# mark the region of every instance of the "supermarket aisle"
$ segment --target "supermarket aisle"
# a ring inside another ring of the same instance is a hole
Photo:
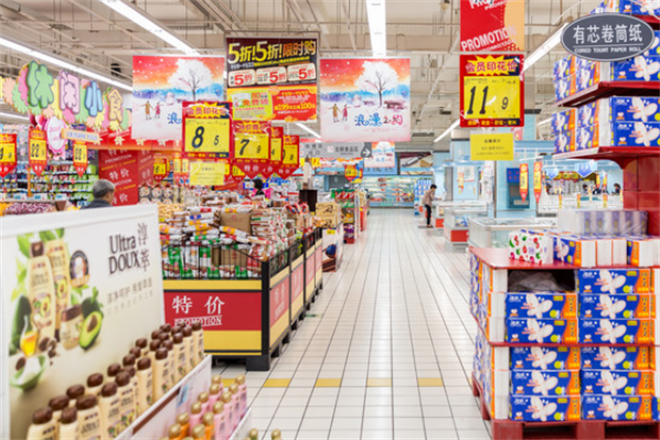
[[[472,367],[473,339],[476,329],[468,308],[468,267],[465,252],[445,252],[444,240],[438,232],[417,227],[421,220],[408,210],[374,210],[370,215],[368,232],[355,245],[347,246],[343,265],[336,274],[325,274],[325,289],[301,328],[269,372],[251,372],[247,374],[254,426],[269,437],[272,429],[282,429],[284,440],[301,439],[489,439],[486,424],[481,420],[476,400],[471,394],[468,379]],[[223,377],[230,378],[243,371],[238,365],[222,369]]]

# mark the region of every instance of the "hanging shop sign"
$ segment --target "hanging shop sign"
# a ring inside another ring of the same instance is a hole
[[[353,182],[358,177],[358,173],[357,166],[353,164],[345,166],[344,175],[348,182]]]
[[[286,122],[316,120],[317,84],[317,66],[318,46],[316,38],[290,38],[257,37],[253,38],[226,38],[227,56],[227,98],[233,105],[233,115],[236,120],[288,121]]]
[[[490,133],[488,134],[472,134],[470,137],[470,160],[475,161],[510,161],[514,160],[514,135],[511,133]]]
[[[99,143],[101,139],[99,133],[93,132],[89,132],[83,129],[81,130],[72,128],[68,128],[63,130],[61,135],[62,139],[73,141]]]
[[[167,176],[168,170],[168,160],[164,158],[154,158],[154,168],[153,173],[155,182],[160,182]]]
[[[529,168],[527,163],[520,164],[520,172],[519,181],[520,195],[523,202],[525,202],[527,199],[529,188]]]
[[[646,52],[653,44],[656,38],[651,26],[639,18],[627,15],[612,13],[602,13],[587,16],[577,19],[564,28],[561,35],[561,43],[568,52],[580,58],[595,61],[618,61],[632,58]]]
[[[542,174],[543,176],[542,167],[542,162],[538,161],[534,163],[533,174],[533,190],[535,199],[537,203],[538,203],[542,194]]]
[[[410,93],[410,58],[348,58],[342,59],[334,58],[320,60],[320,88],[322,92],[320,98],[320,112],[321,132],[323,140],[329,142],[377,142],[381,141],[398,142],[410,141],[411,132]]]
[[[73,143],[73,165],[75,170],[80,178],[84,175],[87,169],[88,165],[88,157],[87,146],[85,142],[75,141]]]
[[[425,152],[421,153],[399,153],[400,169],[400,175],[433,175],[433,153],[428,153]]]
[[[8,134],[0,133],[0,177],[3,178],[14,170],[17,164],[17,134]]]
[[[47,151],[46,133],[42,130],[32,126],[29,131],[28,140],[28,158],[30,167],[37,176],[41,176],[47,165]]]
[[[523,55],[502,55],[496,56],[460,55],[460,126],[465,128],[476,127],[519,127],[524,125],[524,83],[522,71],[523,63]]]
[[[108,88],[104,92],[98,82],[86,79],[64,70],[55,75],[48,71],[46,66],[35,61],[31,61],[20,69],[17,79],[5,78],[3,82],[3,100],[18,113],[31,115],[46,121],[39,121],[40,125],[54,118],[63,121],[65,125],[77,123],[96,129],[120,130],[129,128],[132,120],[131,111],[124,107],[122,94],[115,88]]]
[[[270,127],[270,159],[264,168],[263,168],[261,173],[264,178],[269,178],[275,173],[282,161],[283,137],[283,127]]]
[[[233,127],[234,133],[234,165],[243,170],[248,177],[252,179],[261,174],[268,165],[270,158],[270,122],[262,121],[234,121]]]
[[[227,103],[205,101],[203,102],[184,102],[182,111],[183,119],[183,150],[189,158],[205,159],[230,157],[233,150],[233,142],[231,118],[231,105]]]
[[[462,52],[512,52],[525,50],[525,0],[461,0],[460,7],[460,47]]]
[[[283,135],[283,151],[282,162],[277,171],[277,173],[281,178],[286,179],[298,169],[300,165],[299,152],[300,139],[299,136],[293,135]]]
[[[182,140],[182,102],[187,101],[222,101],[224,94],[224,57],[209,56],[202,57],[158,56],[133,56],[133,120],[132,137],[136,139],[153,140]]]
[[[189,175],[189,181],[191,186],[220,186],[224,184],[225,168],[225,163],[217,161],[199,161],[191,161],[189,165],[190,166]]]
[[[372,156],[372,148],[370,143],[355,142],[351,143],[332,143],[310,142],[303,142],[300,149],[301,157],[306,158],[344,158],[349,159],[361,157],[364,158]]]

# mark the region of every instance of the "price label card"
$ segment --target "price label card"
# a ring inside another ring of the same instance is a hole
[[[287,67],[288,80],[292,82],[303,81],[316,79],[316,66],[310,62],[305,64],[300,64],[292,65]]]
[[[213,162],[198,161],[190,163],[190,186],[220,186],[224,184],[225,168],[225,164],[220,162]]]
[[[167,166],[165,162],[154,161],[154,175],[165,175],[166,173]]]
[[[228,76],[228,83],[229,87],[235,87],[250,86],[255,84],[256,80],[256,75],[254,70],[248,69],[250,70],[242,70],[238,71],[230,72]]]
[[[46,161],[46,141],[44,140],[31,138],[29,146],[29,159],[32,161]]]
[[[238,167],[234,165],[233,167],[232,165],[232,175],[235,177],[245,178],[245,173]]]
[[[230,151],[230,120],[226,119],[210,118],[206,119],[198,118],[186,118],[184,134],[184,150],[188,153],[206,153],[217,154],[221,156],[228,156]]]
[[[269,137],[268,133],[257,133],[237,132],[235,135],[235,158],[240,159],[262,159],[267,160],[269,157]]]
[[[16,142],[8,142],[0,139],[0,163],[14,163],[16,160]]]
[[[291,135],[285,135],[283,145],[283,156],[282,163],[285,165],[299,165],[299,137]]]
[[[287,80],[287,72],[285,68],[281,66],[276,67],[260,69],[257,72],[257,84],[262,85],[274,84],[281,83],[285,83]]]
[[[485,56],[473,55],[461,55],[460,99],[460,117],[461,127],[518,127],[524,125],[524,83],[522,73],[522,55]]]
[[[73,149],[73,161],[80,163],[87,163],[87,148],[85,143],[81,142],[74,142]]]

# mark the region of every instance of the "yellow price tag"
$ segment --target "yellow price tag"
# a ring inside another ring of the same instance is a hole
[[[11,142],[0,142],[0,163],[12,163],[16,161],[15,152],[15,144]]]
[[[238,167],[234,165],[233,167],[232,165],[232,175],[236,177],[245,177],[245,173]]]
[[[508,76],[504,77],[464,77],[464,87],[463,106],[465,119],[517,119],[521,118],[520,109],[520,80],[518,76]]]
[[[195,186],[219,186],[224,184],[225,168],[225,164],[218,162],[211,162],[195,161],[190,166],[190,185]]]
[[[206,153],[223,154],[228,155],[230,146],[229,138],[230,132],[229,119],[200,119],[188,118],[186,120],[184,137],[184,148],[187,153]]]
[[[184,158],[181,162],[181,172],[184,174],[188,174],[190,169],[189,164],[189,160]]]
[[[286,141],[283,145],[283,158],[282,163],[284,164],[291,165],[296,164],[294,165],[299,165],[298,151],[298,144],[294,143],[286,143]]]
[[[181,172],[181,159],[179,158],[174,158],[172,162],[172,170],[174,174],[180,174]]]
[[[154,162],[154,172],[153,170],[154,175],[165,175],[166,173],[167,166],[165,162]]]
[[[33,161],[46,161],[46,140],[31,139],[29,147],[29,159]]]
[[[282,160],[282,139],[280,138],[272,138],[270,139],[271,147],[271,158],[270,158],[272,162],[281,162]]]
[[[85,143],[81,142],[74,142],[73,151],[73,161],[77,163],[87,163],[87,147]]]
[[[265,133],[253,133],[241,132],[235,134],[235,157],[241,159],[269,159],[269,136]]]

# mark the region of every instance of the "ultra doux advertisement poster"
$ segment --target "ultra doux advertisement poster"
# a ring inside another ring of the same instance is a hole
[[[8,419],[0,421],[0,438],[25,438],[34,411],[47,405],[51,398],[65,394],[68,387],[78,384],[85,385],[89,374],[106,372],[109,365],[120,361],[139,337],[145,337],[162,323],[162,284],[157,212],[155,207],[129,207],[2,219],[0,250],[1,254],[0,283],[2,299],[2,349],[3,370],[7,376],[2,378],[2,417]]]

